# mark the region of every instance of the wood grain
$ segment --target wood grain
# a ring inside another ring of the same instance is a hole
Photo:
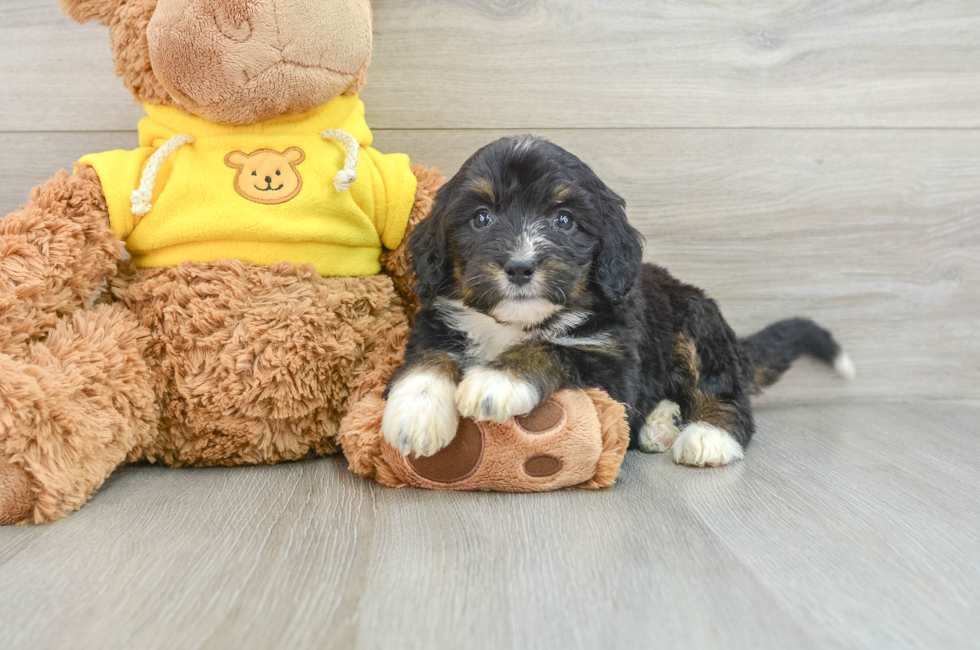
[[[801,362],[763,398],[769,401],[877,398],[980,398],[980,184],[980,131],[906,130],[670,130],[544,131],[539,133],[580,154],[628,201],[630,218],[648,239],[647,259],[665,265],[680,278],[708,289],[737,331],[747,334],[779,318],[796,315],[811,316],[834,331],[858,364],[859,380],[848,384],[819,364]],[[136,146],[133,132],[70,134],[0,134],[0,148],[19,154],[0,162],[0,210],[7,213],[27,198],[30,187],[89,151]],[[384,151],[406,151],[414,159],[453,173],[469,153],[506,131],[379,131],[375,144]]]
[[[135,467],[121,469],[84,509],[49,527],[0,527],[0,623],[4,649],[89,648],[477,648],[975,648],[974,613],[980,605],[980,484],[973,459],[980,453],[980,439],[973,434],[980,404],[922,403],[770,406],[759,409],[759,433],[742,462],[720,469],[699,470],[675,466],[667,457],[629,453],[619,485],[603,492],[560,492],[536,495],[454,494],[384,488],[350,475],[339,458],[268,467],[193,470]]]
[[[980,15],[973,0],[887,0],[736,2],[713,0],[678,2],[630,0],[378,0],[374,5],[376,39],[372,70],[366,94],[375,128],[501,128],[520,129],[622,127],[884,127],[980,127]],[[6,56],[0,58],[0,131],[43,130],[110,130],[135,121],[138,111],[119,81],[113,77],[106,29],[97,25],[76,26],[60,13],[53,0],[5,0],[0,6],[0,38]]]

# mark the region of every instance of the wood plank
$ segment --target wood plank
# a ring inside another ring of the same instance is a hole
[[[976,408],[945,404],[936,411],[923,404],[850,405],[807,408],[781,407],[759,412],[759,435],[746,456],[751,460],[728,473],[707,474],[680,487],[681,499],[772,592],[795,619],[827,632],[831,640],[825,647],[898,648],[967,648],[976,646],[973,613],[979,604],[980,548],[980,482],[973,459],[980,450],[980,440],[974,435]],[[911,582],[922,601],[914,614],[906,610]],[[645,473],[660,469],[644,464]]]
[[[815,363],[799,363],[763,400],[855,399],[873,397],[980,398],[980,186],[980,131],[786,130],[675,130],[594,132],[568,130],[542,133],[583,156],[628,201],[630,217],[648,239],[647,258],[667,266],[680,278],[706,288],[717,299],[736,330],[747,334],[780,317],[809,315],[834,330],[858,364],[859,380],[848,384]],[[11,155],[1,162],[0,212],[7,213],[27,198],[30,187],[87,152],[135,145],[134,133],[113,132],[74,134],[0,134],[0,146]],[[407,151],[414,160],[436,165],[450,175],[473,150],[504,132],[472,131],[381,131],[376,146],[387,151]]]
[[[317,647],[352,635],[351,590],[364,570],[365,552],[375,523],[371,506],[377,486],[349,473],[341,457],[279,467],[191,470],[148,467],[122,469],[109,479],[94,501],[61,523],[39,527],[5,527],[0,530],[0,547],[19,542],[20,550],[0,566],[0,583],[21,586],[17,594],[6,587],[0,595],[5,648],[212,647],[294,647],[287,642],[300,631],[306,647]],[[58,625],[45,624],[53,613]]]
[[[980,14],[971,0],[935,2],[859,0],[829,3],[789,0],[761,4],[702,0],[681,3],[608,0],[531,1],[486,3],[469,0],[386,0],[375,2],[375,49],[370,83],[365,95],[375,128],[450,128],[715,127],[719,126],[980,127]],[[76,26],[60,14],[53,1],[7,0],[0,6],[0,38],[6,56],[0,58],[0,131],[41,130],[108,130],[134,123],[139,114],[119,80],[113,78],[106,29],[96,25]]]
[[[107,28],[94,23],[79,26],[62,14],[55,1],[5,0],[0,6],[0,39],[3,55],[0,59],[0,104],[0,131],[46,130],[51,131],[76,131],[118,129],[133,129],[143,112],[119,79],[115,77],[109,48]]]
[[[383,488],[350,475],[339,457],[265,467],[180,470],[141,466],[120,469],[86,507],[54,525],[38,527],[0,527],[0,625],[6,650],[61,648],[419,648],[687,648],[974,648],[974,612],[980,604],[980,501],[973,458],[980,452],[976,404],[922,403],[768,406],[759,410],[759,432],[744,461],[725,468],[700,470],[675,466],[665,455],[629,454],[618,486],[606,491],[519,495],[431,492]]]
[[[801,628],[769,591],[760,589],[754,575],[745,572],[723,540],[705,532],[705,525],[674,497],[676,488],[659,471],[669,459],[631,455],[622,485],[605,493],[565,492],[521,496],[421,493],[409,502],[401,492],[380,491],[376,511],[380,523],[375,529],[370,564],[360,610],[359,638],[372,639],[371,647],[412,647],[523,648],[641,648],[656,647],[735,648],[826,647],[824,632],[815,627]],[[391,589],[394,574],[404,587]],[[409,602],[419,603],[426,613],[422,615]],[[650,470],[638,477],[640,465]]]

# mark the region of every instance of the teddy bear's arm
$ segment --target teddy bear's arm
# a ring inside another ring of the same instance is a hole
[[[31,341],[38,340],[54,327],[59,317],[70,314],[87,303],[115,273],[124,245],[115,239],[110,229],[105,197],[97,173],[88,165],[80,165],[73,176],[62,170],[51,179],[33,190],[27,204],[0,221],[0,352],[19,356]]]
[[[411,259],[408,249],[408,241],[412,231],[429,213],[437,191],[446,181],[445,176],[437,169],[415,164],[410,168],[417,179],[416,196],[404,237],[396,249],[383,251],[381,260],[383,272],[390,276],[396,289],[403,301],[409,314],[414,314],[418,307],[418,299],[413,290],[414,281],[410,269]]]

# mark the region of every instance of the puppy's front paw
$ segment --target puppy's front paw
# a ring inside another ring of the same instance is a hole
[[[639,433],[638,443],[640,450],[649,453],[661,453],[667,451],[673,444],[679,432],[680,416],[680,407],[674,402],[667,400],[662,400],[649,415]]]
[[[461,417],[472,417],[478,421],[488,421],[502,423],[514,416],[527,414],[537,405],[541,397],[535,387],[509,372],[485,368],[476,368],[466,373],[456,392],[456,405]]]
[[[743,458],[743,448],[730,433],[724,430],[703,422],[693,422],[683,429],[673,446],[673,458],[676,463],[701,467],[708,466],[718,466],[727,464],[734,460]]]
[[[382,429],[385,439],[404,455],[430,456],[447,446],[454,438],[458,425],[458,417],[454,402],[456,388],[453,382],[441,375],[425,371],[409,373],[400,378],[390,391],[382,422]]]

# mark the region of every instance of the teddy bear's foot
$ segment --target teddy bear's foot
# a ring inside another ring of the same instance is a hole
[[[147,338],[133,315],[117,305],[102,305],[90,310],[79,310],[69,319],[63,319],[42,343],[32,344],[29,355],[21,360],[0,353],[0,523],[17,523],[29,519],[37,523],[54,521],[79,508],[128,453],[155,429],[156,415],[152,379],[144,360]]]
[[[25,522],[31,519],[36,501],[36,495],[32,488],[31,480],[26,470],[15,465],[0,462],[0,526]]]
[[[381,437],[379,415],[365,417],[369,412],[380,413],[385,409],[378,393],[373,394],[351,411],[349,424],[342,428],[341,439],[353,470],[391,486],[413,486],[433,489],[523,492],[542,491],[573,487],[596,488],[611,485],[615,480],[628,443],[628,431],[622,406],[600,391],[562,391],[544,400],[526,416],[512,418],[503,423],[477,422],[470,418],[461,419],[455,438],[447,447],[428,457],[404,456]]]

